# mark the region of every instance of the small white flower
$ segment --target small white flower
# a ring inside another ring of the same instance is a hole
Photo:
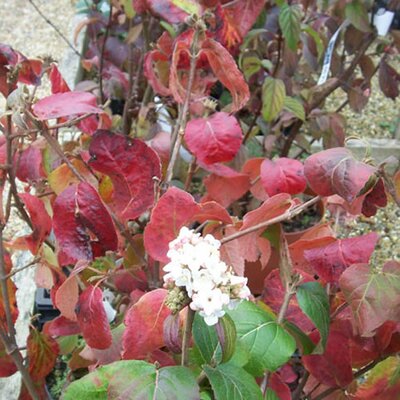
[[[224,308],[227,307],[231,309],[243,299],[248,299],[250,292],[247,286],[247,278],[234,275],[231,269],[220,258],[220,241],[208,234],[204,237],[184,226],[180,231],[178,237],[169,243],[169,250],[167,255],[172,261],[164,266],[164,280],[170,289],[174,287],[183,287],[191,300],[190,306],[193,310],[198,311],[208,325],[214,325],[225,313]]]

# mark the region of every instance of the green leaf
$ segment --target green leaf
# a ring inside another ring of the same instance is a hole
[[[354,27],[363,32],[370,32],[371,28],[368,21],[368,15],[365,7],[363,3],[359,0],[354,0],[356,1],[351,1],[346,3],[345,9],[345,13],[346,19],[348,19]]]
[[[317,328],[320,334],[320,341],[312,353],[316,354],[322,354],[325,348],[329,332],[330,318],[329,309],[329,300],[326,292],[319,282],[307,282],[306,283],[299,285],[297,289],[296,294],[299,305],[303,312],[307,315]]]
[[[185,12],[189,14],[194,14],[199,15],[201,10],[199,4],[198,5],[195,1],[189,0],[172,0],[172,3],[181,9]]]
[[[293,337],[282,328],[276,321],[274,317],[270,315],[255,304],[248,301],[242,301],[235,310],[227,311],[235,323],[239,343],[245,347],[249,353],[249,362],[246,368],[251,370],[256,374],[262,374],[264,370],[274,371],[284,364],[289,360],[296,348],[296,343]]]
[[[192,400],[198,400],[200,396],[199,389],[194,376],[190,370],[184,367],[175,366],[158,369],[153,365],[143,361],[133,360],[119,361],[97,369],[93,372],[78,380],[69,385],[63,396],[63,400],[92,399],[105,400],[111,398],[151,399],[166,400],[177,398]]]
[[[309,26],[307,25],[302,25],[302,30],[310,35],[314,41],[316,45],[318,57],[318,60],[320,60],[324,54],[325,50],[324,48],[324,44],[321,39],[317,31],[316,31]]]
[[[283,107],[286,94],[285,86],[283,81],[279,79],[275,79],[271,77],[267,77],[264,82],[262,90],[262,99],[263,103],[262,110],[262,114],[264,118],[267,122],[273,121],[278,115],[281,111]]]
[[[223,337],[223,343],[219,343],[222,347],[222,362],[224,363],[230,360],[235,352],[236,342],[237,337],[235,324],[232,319],[229,315],[225,314],[222,318],[219,319],[219,325],[220,323],[223,330],[224,339]]]
[[[136,13],[136,12],[133,7],[133,3],[132,0],[122,0],[122,4],[124,8],[125,13],[128,19],[131,19],[135,17]]]
[[[299,99],[291,97],[286,96],[284,102],[284,109],[292,113],[298,118],[303,121],[305,121],[305,112],[304,107],[302,103]]]
[[[280,400],[276,393],[275,392],[275,391],[270,388],[267,388],[265,399],[266,400]]]
[[[307,335],[296,325],[286,320],[283,324],[283,325],[288,332],[295,338],[297,345],[301,350],[303,355],[308,355],[312,353],[315,348],[315,345],[308,335]]]
[[[261,63],[260,59],[256,56],[252,55],[246,56],[248,55],[244,55],[242,58],[241,63],[241,68],[245,76],[246,80],[249,80],[250,77],[256,73],[261,69]]]
[[[279,16],[279,24],[283,35],[289,48],[294,52],[297,48],[297,44],[299,39],[301,28],[300,19],[301,21],[301,13],[300,8],[296,5],[289,6],[288,4],[284,4],[281,8]]]
[[[221,348],[216,330],[214,326],[209,326],[205,323],[203,318],[196,312],[195,316],[192,329],[192,333],[194,341],[205,363],[211,363],[212,360],[217,363],[221,362],[222,356]]]
[[[213,368],[206,366],[203,368],[211,384],[216,400],[242,400],[246,399],[257,400],[262,400],[262,393],[254,378],[241,368],[228,364],[223,364]]]

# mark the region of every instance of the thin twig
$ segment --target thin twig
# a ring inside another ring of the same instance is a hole
[[[305,203],[294,208],[290,209],[281,215],[248,228],[221,239],[221,244],[223,244],[236,239],[243,236],[274,224],[291,219],[296,216],[300,214],[309,207],[316,203],[320,200],[320,196],[316,196]]]
[[[48,24],[52,27],[66,44],[73,50],[75,54],[81,58],[82,56],[79,52],[66,37],[56,25],[43,14],[43,13],[34,2],[33,0],[29,0],[29,1],[34,8],[45,21]]]
[[[164,190],[168,187],[172,179],[174,167],[178,156],[180,146],[184,135],[184,131],[186,124],[187,114],[189,107],[191,95],[192,88],[194,81],[196,66],[198,55],[198,41],[200,32],[199,27],[196,27],[191,47],[191,55],[189,75],[188,82],[185,99],[183,106],[180,110],[179,116],[173,132],[172,137],[175,141],[172,152],[171,156],[170,161],[167,168],[166,177],[164,183]]]
[[[306,370],[305,370],[301,379],[298,385],[292,394],[292,400],[299,400],[302,394],[304,388],[307,382],[310,375],[310,373]]]
[[[6,276],[7,279],[10,278],[16,274],[38,263],[39,261],[40,260],[36,258],[27,264],[19,268],[16,268],[14,269],[8,274]]]
[[[182,351],[181,364],[182,366],[186,366],[188,362],[188,351],[191,334],[193,322],[195,314],[195,310],[194,312],[188,305],[187,308],[187,313],[182,342]]]

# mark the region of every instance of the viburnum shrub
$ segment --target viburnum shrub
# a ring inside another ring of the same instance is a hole
[[[81,60],[88,78],[71,91],[53,62],[29,59],[7,45],[0,45],[0,90],[7,102],[0,121],[0,159],[1,189],[9,188],[0,209],[0,334],[1,338],[0,375],[6,377],[20,370],[23,380],[21,398],[46,399],[45,381],[61,354],[69,360],[63,399],[284,399],[395,399],[400,391],[400,263],[391,259],[383,265],[368,264],[379,238],[375,233],[339,239],[336,227],[345,219],[373,215],[390,200],[400,204],[400,175],[395,157],[377,165],[371,160],[357,160],[345,146],[345,118],[324,108],[325,99],[341,86],[347,93],[345,104],[360,112],[369,99],[371,78],[377,71],[382,92],[394,99],[398,94],[399,76],[389,62],[398,53],[399,33],[393,30],[390,37],[378,38],[369,22],[365,2],[267,1],[120,0],[80,2],[89,16],[77,29],[87,25],[88,47]],[[33,253],[36,285],[47,290],[60,315],[39,329],[31,327],[24,359],[15,341],[16,289],[11,277],[21,270],[13,268],[10,255],[16,249]],[[3,237],[13,206],[31,229],[31,234],[15,238]],[[36,89],[43,79],[49,79],[52,95],[38,99]],[[315,223],[294,234],[287,229],[313,217]],[[310,141],[323,140],[324,150],[310,155]]]

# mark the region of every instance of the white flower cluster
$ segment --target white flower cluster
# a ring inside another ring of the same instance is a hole
[[[225,314],[224,307],[233,308],[241,299],[246,299],[251,295],[247,285],[247,278],[236,276],[231,269],[220,258],[220,247],[221,243],[209,234],[204,237],[184,226],[176,239],[169,243],[169,250],[167,254],[171,261],[164,268],[164,282],[171,288],[171,284],[184,289],[191,300],[189,307],[193,310],[198,311],[208,325],[213,325],[217,323],[219,318]]]

